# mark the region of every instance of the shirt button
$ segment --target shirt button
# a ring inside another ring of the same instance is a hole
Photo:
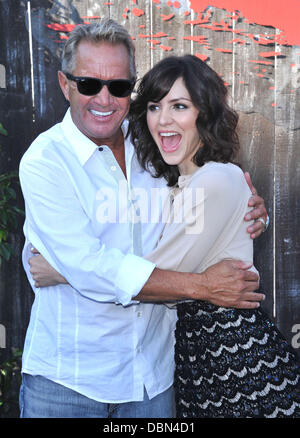
[[[116,166],[112,165],[114,166],[111,166],[111,170],[114,171],[116,171],[117,167],[116,169]]]
[[[103,151],[103,147],[98,147],[98,151]]]
[[[138,312],[137,315],[137,317],[141,317],[141,312]]]

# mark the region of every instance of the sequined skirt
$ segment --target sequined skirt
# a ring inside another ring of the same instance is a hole
[[[178,320],[176,330],[175,360],[176,364],[175,379],[175,392],[178,418],[284,418],[288,417],[300,418],[300,362],[298,356],[273,323],[261,309],[249,310],[230,309],[216,306],[205,302],[187,302],[178,305]]]

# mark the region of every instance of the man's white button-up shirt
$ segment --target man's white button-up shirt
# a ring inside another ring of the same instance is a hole
[[[34,375],[41,375],[96,400],[111,403],[142,400],[145,386],[150,399],[172,385],[174,368],[173,352],[176,311],[162,304],[140,303],[133,299],[139,292],[156,266],[142,257],[153,250],[163,228],[162,211],[168,190],[164,180],[153,177],[139,166],[130,140],[125,138],[126,179],[110,148],[105,145],[99,147],[82,134],[74,124],[69,109],[63,121],[39,136],[25,153],[20,164],[20,180],[25,201],[26,217],[24,226],[25,242],[23,253],[23,264],[35,295],[25,342],[22,371]],[[28,259],[31,255],[31,247],[37,248],[50,264],[68,280],[69,284],[36,289],[29,270]],[[126,130],[126,121],[121,129]]]

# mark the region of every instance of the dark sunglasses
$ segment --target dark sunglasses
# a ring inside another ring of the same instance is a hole
[[[120,98],[129,96],[133,90],[135,84],[135,80],[119,79],[107,80],[107,81],[96,78],[86,77],[77,77],[72,75],[68,73],[64,73],[68,79],[76,82],[78,91],[81,94],[88,96],[92,96],[98,94],[105,84],[108,89],[110,94],[116,97]]]

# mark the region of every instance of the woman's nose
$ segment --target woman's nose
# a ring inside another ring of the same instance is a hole
[[[167,125],[171,123],[172,121],[172,117],[170,111],[166,108],[167,109],[162,109],[160,112],[160,116],[159,121],[161,125]]]

